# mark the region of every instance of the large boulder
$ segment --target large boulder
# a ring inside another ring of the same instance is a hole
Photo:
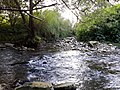
[[[28,82],[30,83],[25,83],[25,84],[19,87],[15,88],[15,90],[54,90],[52,84],[47,82]]]

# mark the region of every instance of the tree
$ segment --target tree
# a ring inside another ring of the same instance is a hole
[[[109,42],[120,43],[120,4],[110,7],[99,10],[94,11],[96,12],[90,13],[87,17],[86,15],[83,19],[83,22],[81,22],[77,23],[75,28],[76,32],[76,37],[77,35],[78,40],[83,41],[92,41],[90,40],[94,41],[93,40],[97,41],[95,40],[100,41],[107,41]]]
[[[65,10],[67,8],[77,17],[78,21],[80,21],[82,16],[87,15],[88,15],[88,13],[92,12],[97,9],[104,8],[104,7],[111,6],[111,5],[110,1],[106,0],[53,0],[57,2],[50,5],[47,5],[47,6],[42,3],[46,0],[0,0],[0,12],[3,13],[8,13],[6,14],[10,13],[10,18],[17,15],[16,14],[16,13],[20,14],[21,17],[24,25],[28,32],[28,36],[25,41],[26,43],[27,44],[31,46],[35,44],[36,46],[36,40],[35,40],[37,35],[36,32],[35,28],[34,27],[34,19],[41,20],[41,19],[34,16],[33,13],[36,10],[42,9],[47,7],[56,6],[58,2],[59,3],[57,7],[58,9],[62,9],[62,11],[65,6]],[[29,18],[29,24],[27,21],[26,16],[30,17]],[[15,22],[11,22],[11,25],[14,25]],[[61,5],[62,7],[59,6]],[[18,16],[19,18],[19,15]]]
[[[77,17],[78,21],[82,21],[81,20],[83,16],[87,16],[89,13],[93,12],[98,9],[101,9],[112,6],[115,4],[111,3],[111,0],[57,0],[57,3],[61,3],[59,4],[63,6],[59,7],[59,6],[56,8],[60,8],[58,9],[63,10],[67,8]],[[116,3],[120,0],[112,0]]]
[[[30,43],[30,46],[35,45],[37,44],[35,40],[36,38],[36,32],[34,28],[34,19],[42,20],[38,18],[33,15],[33,11],[36,10],[37,10],[48,7],[54,6],[58,3],[55,3],[50,5],[44,6],[46,5],[42,5],[42,2],[45,0],[1,0],[0,3],[0,11],[7,12],[11,12],[9,13],[14,12],[19,12],[21,17],[22,17],[22,19],[23,23],[26,28],[28,32],[28,37],[27,37],[25,42],[29,45]],[[29,17],[29,23],[28,25],[25,17],[25,15],[28,15]],[[28,3],[30,4],[27,4]]]

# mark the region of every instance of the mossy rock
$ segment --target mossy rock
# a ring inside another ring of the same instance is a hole
[[[15,88],[15,90],[53,90],[53,87],[51,83],[45,82],[29,82],[31,83],[26,83],[22,86]]]

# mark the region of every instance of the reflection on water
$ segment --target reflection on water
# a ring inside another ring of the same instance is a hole
[[[88,51],[84,52],[79,50],[59,51],[60,52],[47,53],[43,55],[36,55],[30,54],[26,52],[20,52],[7,48],[3,50],[0,50],[0,83],[7,83],[12,82],[16,79],[24,80],[37,81],[48,81],[54,83],[52,84],[56,84],[64,82],[73,82],[77,84],[78,90],[120,90],[120,67],[119,69],[120,63],[120,52],[119,48],[116,52],[117,53],[110,53],[102,52],[102,53],[95,50],[96,51]],[[25,61],[29,61],[29,63],[27,64],[20,64],[10,65],[16,62],[23,62]]]

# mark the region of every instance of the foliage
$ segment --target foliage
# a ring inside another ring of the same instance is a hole
[[[62,38],[63,38],[71,34],[72,30],[71,24],[70,24],[69,20],[64,20],[60,15],[58,12],[59,11],[51,10],[46,10],[44,11],[36,12],[35,15],[36,16],[42,19],[41,21],[36,20],[35,23],[36,21],[35,25],[38,35],[40,35],[40,36],[45,38],[49,40],[53,39]]]
[[[119,42],[120,42],[120,5],[115,5],[115,6],[107,8],[100,10],[98,10],[90,14],[86,17],[83,17],[83,18],[82,22],[79,23],[75,26],[77,38],[82,41],[96,40],[101,41]]]
[[[51,40],[59,38],[63,38],[71,34],[72,32],[72,28],[70,22],[68,20],[64,20],[60,15],[58,12],[59,11],[52,10],[48,10],[42,11],[43,10],[34,12],[34,16],[35,16],[41,19],[41,21],[36,19],[34,19],[34,30],[36,31],[36,35],[33,41],[33,42],[37,42],[41,41],[41,38],[43,38],[47,40]],[[25,36],[26,38],[28,34],[26,29],[23,24],[21,17],[16,17],[17,20],[16,21],[13,26],[12,24],[11,26],[11,21],[8,16],[6,17],[5,15],[1,15],[0,18],[0,41],[7,41],[14,42],[12,41],[17,42],[23,40],[25,40]],[[28,16],[25,16],[27,21],[28,24]]]
[[[9,16],[8,19],[10,19],[9,21],[11,25],[11,27],[13,27],[12,29],[14,29],[15,24],[16,26],[16,17],[18,13],[18,15],[17,19],[19,16],[22,20],[24,27],[27,31],[27,36],[25,42],[24,40],[24,45],[28,46],[32,47],[30,46],[35,46],[33,45],[37,46],[34,44],[38,43],[39,41],[37,43],[37,40],[35,40],[37,35],[36,32],[36,30],[34,28],[34,23],[33,19],[36,18],[33,14],[35,10],[39,10],[47,7],[55,6],[56,4],[56,3],[49,5],[47,5],[47,6],[42,3],[44,0],[1,0],[0,3],[0,9],[2,14],[5,15],[5,14]],[[25,16],[27,15],[28,19],[29,17],[28,22],[27,21]],[[30,45],[29,44],[30,42]]]
[[[5,15],[0,15],[0,41],[6,42],[5,41],[11,42],[15,41],[13,42],[17,42],[21,40],[24,40],[27,35],[27,31],[24,26],[22,22],[21,18],[17,18],[17,19],[14,24],[11,25],[11,19],[8,19],[10,18]]]

